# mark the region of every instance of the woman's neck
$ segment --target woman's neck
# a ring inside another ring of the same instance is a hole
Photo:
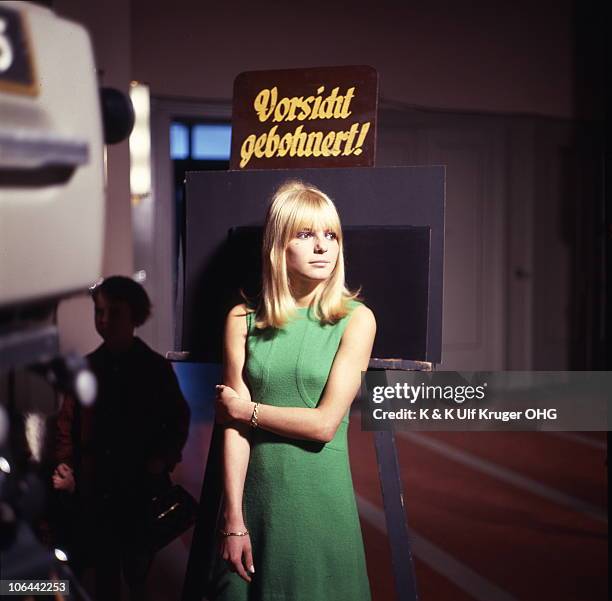
[[[295,300],[296,306],[301,308],[310,306],[316,297],[320,287],[324,282],[314,282],[306,280],[291,281],[291,292]]]

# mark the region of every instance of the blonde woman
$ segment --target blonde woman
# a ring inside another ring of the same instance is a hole
[[[267,214],[263,246],[263,284],[260,305],[254,309],[242,304],[229,311],[225,331],[224,385],[218,386],[217,421],[225,424],[223,461],[225,498],[221,527],[221,557],[210,596],[216,600],[333,601],[366,601],[371,598],[347,449],[348,411],[360,385],[361,371],[367,368],[376,330],[373,313],[346,289],[341,225],[335,206],[328,196],[313,186],[291,180],[275,193]]]

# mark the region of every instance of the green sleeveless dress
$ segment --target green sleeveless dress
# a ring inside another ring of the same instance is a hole
[[[213,599],[228,601],[370,601],[370,592],[362,538],[350,470],[347,442],[348,413],[342,421],[333,440],[327,444],[286,438],[258,428],[252,432],[250,459],[244,489],[243,506],[246,524],[250,532],[256,573],[249,584],[223,566],[218,567]],[[247,315],[248,329],[246,370],[253,400],[266,404],[287,407],[315,407],[320,399],[350,314],[334,325],[321,325],[307,309],[298,309],[298,315],[276,334],[254,328],[254,314]],[[351,311],[360,303],[352,301]]]

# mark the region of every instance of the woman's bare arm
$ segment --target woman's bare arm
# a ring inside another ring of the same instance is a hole
[[[224,527],[226,531],[234,532],[246,530],[242,507],[244,485],[250,454],[249,429],[248,423],[234,422],[224,427],[223,440],[223,483],[225,496],[224,509]],[[223,382],[237,392],[241,397],[250,402],[250,393],[243,378],[246,355],[246,344],[247,330],[245,305],[240,305],[233,308],[227,316],[224,338],[224,347]],[[246,580],[250,582],[250,578],[245,570],[253,566],[249,537],[227,537],[222,548],[223,558],[229,561],[235,571]]]
[[[344,333],[337,353],[322,397],[316,408],[275,407],[261,403],[258,408],[258,426],[286,437],[327,442],[333,439],[339,425],[346,414],[359,389],[361,381],[361,372],[367,369],[376,331],[375,317],[370,309],[362,305],[354,310]],[[232,391],[225,389],[221,395],[229,416],[240,423],[248,424],[252,416],[254,404],[235,389]]]

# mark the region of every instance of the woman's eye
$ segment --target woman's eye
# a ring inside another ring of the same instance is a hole
[[[330,240],[334,240],[337,239],[337,235],[333,232],[330,231],[325,233],[325,237]]]
[[[312,237],[312,232],[310,231],[301,231],[297,233],[296,237],[299,239],[308,239],[311,235]]]

